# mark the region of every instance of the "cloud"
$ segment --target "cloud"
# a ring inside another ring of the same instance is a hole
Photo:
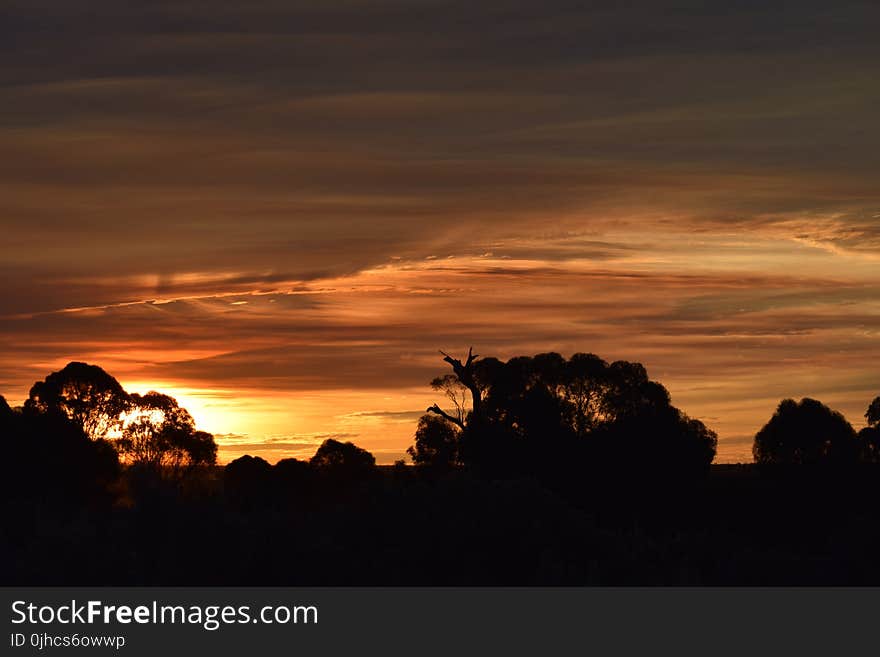
[[[362,411],[345,414],[342,418],[351,420],[368,419],[378,419],[411,424],[416,421],[425,414],[425,410],[389,411],[381,411]]]
[[[436,349],[465,349],[471,344],[502,357],[553,349],[645,361],[688,407],[712,416],[739,447],[773,397],[792,381],[815,381],[816,373],[857,397],[880,385],[867,370],[876,344],[880,195],[876,186],[877,8],[869,3],[802,1],[795,13],[763,3],[697,3],[672,9],[651,3],[470,3],[440,0],[369,2],[160,2],[135,6],[106,1],[10,0],[0,11],[0,56],[3,60],[0,181],[4,294],[0,296],[0,391],[20,399],[31,382],[74,358],[101,363],[123,378],[231,390],[288,408],[278,395],[373,395],[334,412],[345,422],[371,424],[370,445],[390,454],[403,444],[406,414],[423,404],[410,397],[438,372]],[[723,405],[710,383],[720,380],[731,402]]]

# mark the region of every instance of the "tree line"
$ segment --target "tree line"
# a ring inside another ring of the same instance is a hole
[[[176,468],[188,466],[211,465],[216,464],[217,447],[212,434],[197,430],[192,415],[171,396],[154,391],[143,394],[126,392],[118,381],[100,367],[79,362],[72,362],[32,386],[20,412],[24,419],[43,416],[65,419],[92,441],[109,443],[123,462],[131,465]]]
[[[880,532],[874,500],[880,492],[875,466],[880,428],[880,397],[869,404],[866,427],[857,433],[841,414],[814,400],[784,400],[754,440],[755,465],[713,466],[718,439],[709,427],[672,405],[669,392],[636,362],[607,362],[592,354],[543,354],[508,359],[480,358],[471,351],[461,359],[442,354],[449,369],[430,382],[438,397],[416,423],[408,463],[380,468],[372,454],[353,443],[327,439],[308,459],[284,458],[274,464],[250,454],[218,467],[216,443],[177,401],[159,392],[132,394],[100,367],[75,362],[35,383],[23,404],[13,409],[0,397],[0,502],[11,530],[0,536],[0,575],[6,582],[24,584],[445,584],[880,583]]]
[[[446,409],[434,403],[419,420],[414,445],[407,450],[413,462],[440,469],[464,465],[495,471],[503,467],[519,471],[540,472],[543,467],[555,473],[565,461],[581,469],[591,464],[602,469],[656,470],[697,473],[713,462],[718,443],[716,433],[672,405],[670,395],[663,385],[650,379],[643,365],[626,361],[607,362],[593,354],[576,353],[569,360],[554,352],[502,360],[477,357],[471,349],[463,361],[440,352],[453,371],[432,380],[431,387],[446,396]],[[812,398],[782,400],[773,416],[755,435],[752,452],[756,463],[764,465],[880,463],[880,396],[871,402],[865,414],[867,425],[858,433],[841,413]]]
[[[546,481],[569,481],[588,476],[644,477],[656,473],[687,477],[703,474],[716,456],[717,434],[673,405],[667,388],[650,378],[642,364],[625,361],[607,362],[593,354],[577,353],[567,359],[554,352],[508,359],[481,358],[471,350],[463,360],[440,352],[452,370],[431,380],[431,387],[445,399],[432,405],[418,421],[408,456],[419,469],[435,473],[464,468],[487,477],[533,476]],[[198,467],[216,465],[217,447],[213,435],[197,429],[191,414],[170,396],[154,390],[145,394],[127,393],[119,381],[98,366],[75,361],[33,385],[23,405],[13,410],[0,396],[0,424],[7,464],[38,462],[54,487],[66,485],[85,489],[106,486],[123,468],[154,471],[165,476],[184,476]],[[756,434],[753,447],[754,461],[761,465],[877,463],[880,459],[880,396],[872,401],[865,415],[868,425],[859,432],[838,412],[813,399],[783,400],[770,420]],[[339,481],[363,479],[376,469],[374,456],[353,444],[328,439],[310,460],[285,459],[273,466],[259,457],[243,456],[226,466],[228,485],[238,491],[277,472],[304,480],[316,473]]]

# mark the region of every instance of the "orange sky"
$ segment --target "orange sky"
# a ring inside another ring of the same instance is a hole
[[[592,10],[543,3],[371,2],[162,3],[131,9],[104,0],[70,3],[13,1],[0,24],[0,144],[0,268],[6,288],[0,300],[0,394],[19,404],[34,381],[76,359],[102,365],[134,392],[154,387],[177,396],[221,445],[220,455],[309,456],[326,436],[354,440],[386,463],[403,456],[421,411],[436,400],[427,381],[445,370],[436,350],[508,357],[552,350],[639,361],[671,391],[674,403],[720,433],[719,461],[749,459],[751,438],[782,397],[818,396],[860,426],[867,403],[880,392],[876,355],[880,337],[880,132],[876,127],[878,49],[871,6],[806,2],[795,12],[780,12],[759,3],[732,13],[720,2],[682,13],[598,3]]]

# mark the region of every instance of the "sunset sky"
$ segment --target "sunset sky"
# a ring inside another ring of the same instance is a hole
[[[19,405],[33,382],[74,359],[101,365],[133,392],[155,388],[175,395],[218,440],[222,462],[248,452],[273,461],[286,456],[308,457],[327,436],[355,441],[386,463],[403,456],[421,412],[437,399],[427,382],[447,369],[436,350],[506,357],[550,351],[639,361],[670,390],[675,404],[719,432],[719,461],[750,460],[751,439],[782,397],[814,396],[843,412],[858,427],[869,401],[880,393],[880,6],[875,2],[465,2],[440,0],[232,1],[5,0],[0,8],[0,270],[0,394]]]

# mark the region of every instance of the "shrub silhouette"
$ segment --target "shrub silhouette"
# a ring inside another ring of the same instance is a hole
[[[449,469],[459,463],[458,451],[459,435],[459,429],[449,421],[444,418],[433,415],[425,414],[419,420],[415,436],[415,444],[407,449],[407,453],[415,464],[441,470]]]
[[[273,467],[273,475],[277,491],[279,495],[289,500],[305,495],[310,494],[313,483],[313,470],[309,462],[291,458],[286,458],[278,461]]]
[[[798,402],[792,399],[782,400],[771,420],[756,434],[753,446],[753,455],[756,463],[763,464],[815,465],[820,464],[846,464],[855,462],[858,458],[858,448],[855,431],[843,415],[814,399],[805,398]]]
[[[249,455],[244,455],[228,463],[223,470],[223,480],[224,490],[230,499],[245,506],[262,505],[267,501],[272,491],[273,474],[271,465],[262,458]]]
[[[312,468],[319,474],[342,480],[354,480],[363,479],[372,475],[375,471],[375,458],[371,453],[350,442],[341,442],[334,439],[328,439],[323,442],[309,462]]]
[[[300,460],[295,458],[286,458],[278,461],[273,467],[276,474],[280,478],[293,480],[306,478],[310,477],[311,469],[309,462]]]

